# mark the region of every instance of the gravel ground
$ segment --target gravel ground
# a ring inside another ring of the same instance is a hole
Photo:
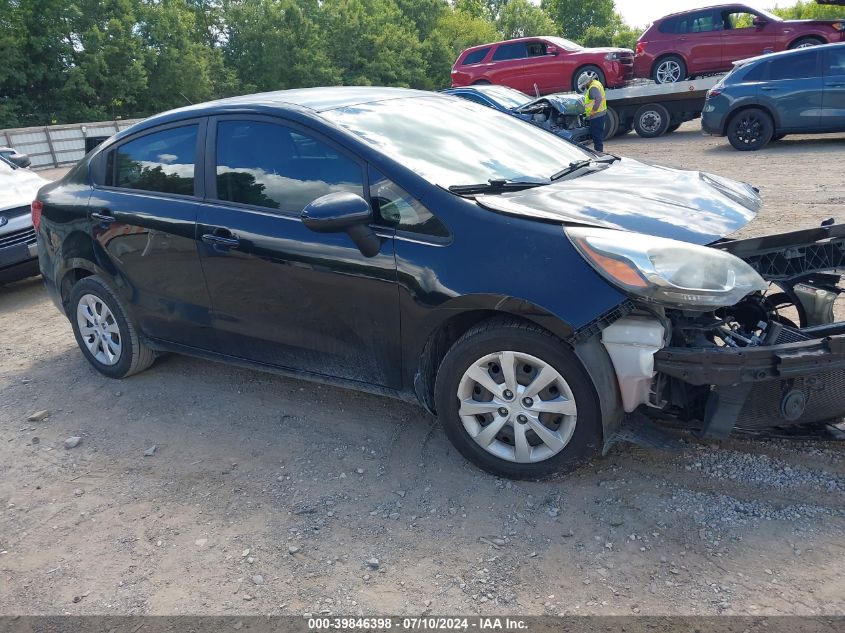
[[[162,357],[151,370],[122,382],[108,380],[89,368],[75,346],[68,322],[51,306],[38,279],[0,287],[0,612],[6,614],[377,614],[845,614],[845,444],[836,442],[734,439],[713,445],[683,435],[685,451],[675,455],[623,445],[564,479],[539,483],[513,483],[491,477],[469,466],[449,445],[435,421],[416,407],[382,398],[176,356]],[[694,121],[668,137],[649,141],[630,136],[608,142],[609,152],[743,179],[761,188],[767,206],[745,235],[816,225],[821,219],[842,214],[845,188],[830,163],[841,161],[845,137],[788,138],[757,154],[735,153],[724,140],[701,137]]]

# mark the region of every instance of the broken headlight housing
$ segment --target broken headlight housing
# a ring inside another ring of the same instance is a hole
[[[716,249],[658,237],[609,229],[582,227],[568,227],[566,233],[583,257],[610,283],[641,299],[681,309],[706,311],[733,305],[751,292],[766,290],[767,284],[758,273],[745,262],[726,252]]]

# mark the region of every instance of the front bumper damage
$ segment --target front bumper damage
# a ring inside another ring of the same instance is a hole
[[[603,342],[614,363],[626,412],[647,410],[654,417],[668,416],[701,422],[701,436],[724,438],[735,428],[754,429],[809,424],[841,419],[845,414],[845,322],[835,322],[833,302],[842,290],[837,285],[845,268],[845,225],[828,225],[819,228],[747,240],[725,241],[713,245],[743,258],[772,284],[780,301],[791,300],[796,322],[775,315],[763,326],[764,336],[746,343],[718,344],[704,335],[697,335],[695,344],[680,344],[682,337],[672,333],[689,315],[674,315],[668,310],[656,316],[626,316],[602,332]],[[757,297],[757,306],[766,306],[767,297]],[[665,333],[664,342],[660,345],[660,335]],[[759,318],[755,312],[749,320]]]

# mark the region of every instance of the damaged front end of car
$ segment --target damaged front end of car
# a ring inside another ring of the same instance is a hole
[[[626,314],[603,329],[600,337],[613,362],[625,411],[645,413],[651,417],[669,417],[699,426],[702,437],[726,438],[734,429],[750,430],[838,421],[845,415],[845,322],[836,322],[834,303],[843,290],[839,285],[845,262],[845,225],[828,222],[818,228],[758,238],[738,240],[725,239],[664,258],[663,288],[655,291],[634,288]],[[602,245],[602,231],[588,229],[568,230],[574,243],[601,274],[614,276],[614,283],[650,285],[648,270],[655,262],[629,264],[631,252]],[[696,259],[695,249],[707,249],[719,254],[716,260]],[[720,307],[705,305],[720,294],[725,298]],[[631,273],[636,268],[643,281]]]
[[[589,129],[585,117],[584,101],[582,96],[573,94],[555,94],[536,99],[514,110],[518,115],[545,129],[561,137],[577,142],[589,139]]]

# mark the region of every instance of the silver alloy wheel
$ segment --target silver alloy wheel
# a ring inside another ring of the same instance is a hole
[[[812,47],[819,45],[818,42],[808,40],[801,44],[793,48],[796,49],[802,49]]]
[[[648,110],[641,115],[639,121],[640,128],[647,133],[654,133],[659,129],[662,124],[662,117],[660,113],[654,110]]]
[[[589,80],[589,82],[598,79],[598,73],[594,71],[590,70],[585,70],[578,74],[576,78],[575,85],[578,86],[580,82],[580,78],[585,75]]]
[[[77,307],[77,322],[80,334],[88,350],[97,361],[105,365],[111,366],[117,363],[121,357],[122,343],[121,336],[118,325],[114,316],[106,304],[98,297],[92,294],[85,294],[79,300]]]
[[[576,425],[577,411],[574,396],[568,384],[556,369],[541,359],[525,353],[513,351],[501,351],[479,358],[465,371],[458,385],[459,413],[464,428],[477,444],[493,455],[507,461],[519,463],[535,463],[549,459],[564,449],[570,441]]]
[[[656,71],[656,75],[657,83],[663,84],[666,83],[674,83],[682,80],[680,64],[676,60],[668,59],[659,64]]]

